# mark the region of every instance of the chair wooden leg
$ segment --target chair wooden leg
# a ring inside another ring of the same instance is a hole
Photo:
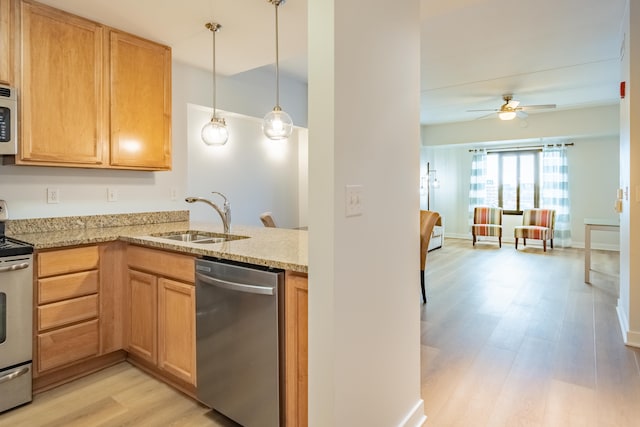
[[[501,248],[501,236],[499,236],[499,248]]]
[[[476,236],[474,233],[473,238],[473,246],[475,246],[476,242]]]
[[[546,240],[543,240],[543,251],[546,252]]]
[[[423,304],[427,303],[425,288],[424,269],[420,271],[421,287]]]
[[[553,239],[550,239],[550,244],[552,250],[553,248]]]
[[[517,251],[518,247],[518,239],[516,236],[515,241],[515,248]]]

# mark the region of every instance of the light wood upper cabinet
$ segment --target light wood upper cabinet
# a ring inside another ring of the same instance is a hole
[[[74,167],[150,170],[169,170],[171,166],[171,53],[170,48],[124,33],[95,22],[37,3],[23,0],[21,10],[21,31],[22,59],[20,87],[21,91],[21,133],[19,154],[16,158],[16,164]]]
[[[21,91],[21,153],[19,163],[36,162],[82,166],[103,166],[106,162],[107,135],[104,84],[104,28],[100,25],[48,7],[22,2],[22,45],[23,51]]]
[[[17,4],[17,0],[0,0],[0,83],[11,85],[15,85],[14,78],[15,57],[17,49],[15,47],[15,30],[16,24],[15,15],[15,8]]]
[[[111,30],[110,37],[111,61],[110,65],[111,111],[111,164],[115,166],[161,169],[169,169],[171,165],[171,56],[170,49],[127,34]]]

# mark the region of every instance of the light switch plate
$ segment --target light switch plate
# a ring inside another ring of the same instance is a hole
[[[359,216],[363,214],[363,194],[364,190],[362,185],[346,185],[345,190],[345,216],[348,217]]]
[[[108,188],[107,191],[107,201],[110,202],[114,202],[118,200],[118,193],[117,189],[113,188]]]

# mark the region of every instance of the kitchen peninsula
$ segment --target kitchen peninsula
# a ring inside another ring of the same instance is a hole
[[[33,244],[35,248],[34,317],[34,392],[43,391],[125,360],[193,397],[196,391],[194,262],[198,257],[210,257],[285,270],[284,315],[284,412],[287,425],[306,425],[307,303],[307,231],[300,230],[232,225],[231,234],[245,238],[209,244],[168,240],[158,236],[195,230],[211,233],[222,233],[222,224],[189,221],[189,211],[162,212],[12,220],[6,223],[7,235]]]

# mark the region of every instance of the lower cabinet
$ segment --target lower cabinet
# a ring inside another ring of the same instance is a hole
[[[194,257],[135,246],[129,246],[127,256],[129,269],[128,304],[128,340],[127,351],[136,358],[159,370],[161,374],[168,374],[169,379],[176,378],[194,386],[196,382],[195,349],[195,312]]]
[[[99,354],[99,306],[98,302],[99,288],[99,250],[96,245],[37,253],[36,322],[36,344],[35,353],[36,367],[35,372],[36,376],[52,369],[61,367]]]
[[[308,425],[308,279],[306,274],[296,273],[287,271],[285,282],[286,286],[285,291],[285,418],[287,427],[304,427]]]
[[[35,255],[36,275],[34,294],[33,389],[36,393],[69,381],[123,360],[125,356],[122,346],[122,286],[123,280],[122,267],[123,245],[117,241],[103,244],[37,251]]]

